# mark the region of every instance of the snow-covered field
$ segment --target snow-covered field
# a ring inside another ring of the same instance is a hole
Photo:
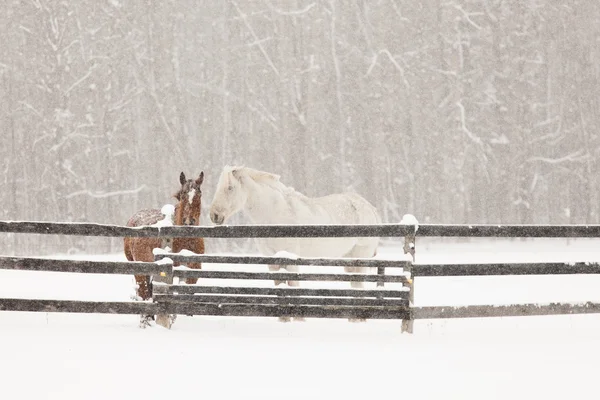
[[[171,331],[156,326],[145,330],[137,328],[137,316],[0,312],[1,359],[0,364],[0,391],[2,399],[192,399],[338,399],[529,399],[598,398],[596,381],[600,368],[600,315],[416,321],[414,335],[400,333],[400,321],[371,321],[356,324],[341,320],[310,320],[283,324],[272,318],[179,317]],[[415,305],[486,304],[559,301],[600,301],[600,276],[579,276],[447,278],[418,278],[415,283]],[[479,241],[467,243],[432,242],[417,239],[417,262],[426,263],[473,261],[600,261],[600,240]],[[0,297],[127,301],[133,292],[133,278],[129,276],[0,271]],[[401,257],[401,245],[396,249],[389,247],[380,250],[380,258]],[[77,258],[124,260],[121,254]]]

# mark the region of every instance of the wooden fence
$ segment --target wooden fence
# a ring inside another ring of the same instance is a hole
[[[595,263],[494,263],[425,265],[411,262],[373,259],[334,259],[164,254],[157,254],[155,263],[80,261],[14,257],[0,257],[0,269],[14,269],[86,273],[145,274],[157,277],[153,302],[105,302],[15,299],[0,299],[0,310],[26,311],[143,314],[167,315],[172,314],[343,318],[382,318],[403,320],[403,330],[412,332],[414,320],[419,319],[600,313],[600,304],[591,302],[581,303],[519,304],[506,305],[414,307],[415,284],[422,277],[572,274],[600,274],[600,265]],[[229,238],[290,237],[367,237],[372,236],[405,238],[404,251],[415,256],[417,237],[473,237],[600,238],[600,225],[445,225],[427,224],[418,226],[401,224],[359,225],[256,225],[205,227],[128,227],[102,224],[0,221],[0,232],[113,237],[212,237]],[[377,282],[377,289],[370,290],[352,289],[262,288],[248,286],[234,287],[230,286],[174,285],[171,280],[175,278],[195,277],[205,279],[237,280],[346,281]],[[205,264],[218,263],[253,265],[269,264],[323,266],[323,274],[193,270],[173,266],[173,262],[184,262],[199,261]],[[326,267],[350,266],[369,266],[377,270],[376,274],[340,274],[326,273]],[[392,290],[384,288],[385,282],[404,285],[403,290]],[[398,275],[386,273],[393,269],[402,273]]]

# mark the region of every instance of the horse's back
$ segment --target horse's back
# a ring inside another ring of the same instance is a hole
[[[132,227],[142,226],[147,225],[151,225],[156,223],[164,218],[164,215],[157,209],[142,209],[134,214],[127,222],[127,226]]]
[[[124,251],[126,258],[130,261],[144,261],[149,262],[153,261],[153,256],[152,249],[160,246],[160,239],[154,238],[128,237],[124,237]],[[133,227],[155,224],[165,217],[158,209],[142,209],[134,214],[128,221],[126,226]]]
[[[276,222],[269,223],[310,225],[315,224],[323,225],[332,224],[377,224],[380,220],[377,210],[369,201],[355,193],[349,192],[328,195],[316,198],[301,197],[287,200],[292,211],[291,215],[281,215]],[[375,254],[379,241],[378,237],[360,237],[354,238],[264,238],[255,240],[260,252],[264,254],[272,255],[280,251],[287,251],[303,257],[339,257],[349,255],[356,257],[371,257]]]
[[[329,223],[335,224],[366,225],[371,225],[380,223],[381,219],[377,210],[368,200],[354,192],[346,192],[344,193],[334,194],[320,198],[331,217]],[[374,255],[379,244],[379,237],[358,237],[356,238],[347,238],[347,242],[353,241],[354,245],[348,253],[344,253],[344,256],[357,257],[370,257]]]
[[[330,217],[330,223],[339,224],[376,224],[380,222],[380,218],[376,208],[367,200],[363,197],[353,192],[346,192],[344,193],[334,194],[314,199],[315,206],[323,209],[325,214]]]

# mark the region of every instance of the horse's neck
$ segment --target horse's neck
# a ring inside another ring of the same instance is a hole
[[[293,211],[290,207],[290,202],[296,198],[300,199],[305,197],[291,189],[286,187],[280,182],[268,183],[251,180],[247,185],[248,198],[245,207],[245,211],[249,218],[255,223],[278,223],[282,220],[293,216]]]

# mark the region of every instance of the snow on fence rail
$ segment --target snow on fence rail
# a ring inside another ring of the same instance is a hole
[[[396,260],[362,259],[334,259],[176,254],[157,252],[155,263],[60,260],[33,258],[0,257],[0,269],[87,273],[149,274],[164,282],[156,284],[153,302],[97,302],[54,300],[0,299],[0,310],[58,312],[81,312],[143,314],[178,314],[323,317],[340,318],[394,318],[403,320],[403,330],[411,332],[413,320],[418,319],[600,313],[600,303],[565,303],[461,306],[414,307],[414,285],[418,277],[572,274],[600,274],[599,263],[528,263],[450,264],[428,265]],[[0,232],[111,237],[209,237],[232,238],[288,237],[405,237],[404,251],[415,257],[415,237],[475,237],[600,238],[600,225],[447,225],[429,224],[417,225],[412,223],[369,225],[253,225],[202,227],[165,226],[129,227],[103,224],[12,221],[0,221]],[[262,280],[333,280],[378,282],[377,290],[339,289],[274,288],[172,285],[172,277],[194,277],[215,279]],[[190,270],[173,266],[172,262],[194,262],[253,265],[262,264],[330,266],[367,266],[377,268],[377,274],[317,274]],[[378,289],[386,282],[403,284],[405,290]],[[386,275],[387,268],[402,268],[403,275]]]

